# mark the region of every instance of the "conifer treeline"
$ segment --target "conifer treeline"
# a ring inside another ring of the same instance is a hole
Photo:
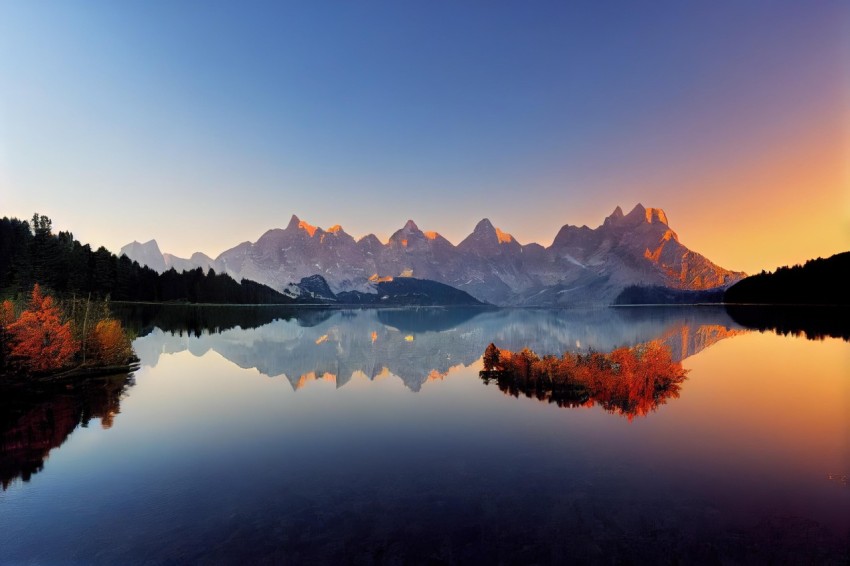
[[[125,301],[184,301],[201,303],[270,304],[290,304],[293,300],[267,286],[246,279],[239,283],[226,274],[217,274],[211,270],[205,274],[201,268],[180,273],[172,269],[162,274],[132,261],[125,256],[118,257],[102,246],[93,252],[89,245],[81,245],[70,232],[53,233],[51,220],[46,216],[35,214],[31,222],[5,217],[0,220],[0,293],[7,296],[28,292],[36,282],[60,295],[85,294]]]
[[[724,302],[731,303],[786,304],[813,305],[817,304],[832,305],[850,305],[850,295],[847,291],[850,278],[850,252],[843,252],[825,259],[819,258],[807,261],[804,265],[798,265],[791,267],[781,267],[771,273],[763,271],[740,281],[725,291]]]

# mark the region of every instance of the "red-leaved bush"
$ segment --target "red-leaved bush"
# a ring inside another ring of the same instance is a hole
[[[79,350],[80,345],[72,336],[70,321],[62,324],[60,311],[55,304],[52,297],[43,295],[37,283],[33,289],[28,307],[17,320],[6,326],[11,346],[10,351],[12,361],[28,372],[42,372],[55,371],[66,366]],[[4,303],[3,310],[5,318],[7,308]]]

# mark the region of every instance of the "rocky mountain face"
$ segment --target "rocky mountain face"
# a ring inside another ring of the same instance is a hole
[[[536,243],[523,245],[485,219],[481,220],[470,235],[456,246],[436,232],[423,232],[411,219],[383,245],[373,234],[356,240],[337,225],[326,230],[311,226],[294,215],[285,229],[269,230],[254,243],[245,242],[219,255],[209,267],[237,278],[252,279],[284,292],[290,283],[319,273],[335,293],[348,292],[375,293],[375,283],[393,277],[412,277],[440,282],[465,291],[477,299],[499,305],[548,306],[610,303],[628,285],[657,285],[677,289],[700,290],[727,286],[742,278],[745,274],[724,269],[680,243],[677,235],[669,226],[666,214],[661,209],[644,207],[639,204],[626,215],[618,206],[596,229],[564,225],[548,249]],[[158,262],[149,244],[126,245],[121,251],[129,257],[156,269],[167,262]]]

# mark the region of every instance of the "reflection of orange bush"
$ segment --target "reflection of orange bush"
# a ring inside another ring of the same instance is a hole
[[[497,355],[488,348],[490,355],[486,358],[483,376],[497,376],[501,390],[515,395],[519,393],[567,406],[578,406],[596,402],[608,411],[625,415],[630,419],[648,414],[670,397],[677,397],[681,382],[685,379],[686,373],[679,362],[672,361],[670,349],[658,340],[629,348],[620,348],[606,354],[594,352],[583,354],[566,353],[560,358],[553,356],[539,357],[528,349],[518,352],[499,350]]]
[[[15,313],[14,304],[8,299],[3,301],[2,306],[0,309],[0,329],[4,329],[15,321]]]
[[[131,344],[120,322],[113,319],[106,319],[98,322],[91,334],[89,341],[92,357],[101,364],[110,365],[125,364],[132,354]]]
[[[12,324],[15,320],[15,308],[13,303],[5,299],[0,307],[0,372],[6,367],[6,364],[10,335],[8,331],[8,326]]]
[[[6,330],[10,333],[11,356],[24,370],[35,372],[54,371],[65,367],[79,350],[79,343],[73,339],[70,323],[61,324],[59,309],[54,304],[52,297],[43,295],[37,283],[33,290],[28,309],[23,312],[18,320],[8,325]],[[7,307],[4,303],[3,310],[5,319]]]

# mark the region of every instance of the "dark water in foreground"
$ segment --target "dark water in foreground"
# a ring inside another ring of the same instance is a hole
[[[479,310],[243,311],[223,308],[128,313],[142,335],[133,343],[143,365],[131,379],[120,376],[83,388],[43,391],[0,401],[0,562],[133,564],[145,562],[506,563],[554,562],[847,563],[850,550],[850,343],[834,338],[815,340],[745,330],[720,310],[710,308],[563,310]],[[530,398],[509,396],[478,378],[486,344],[517,350],[527,346],[541,354],[603,350],[661,339],[689,372],[680,392],[646,416],[617,415],[599,407],[565,408]]]

